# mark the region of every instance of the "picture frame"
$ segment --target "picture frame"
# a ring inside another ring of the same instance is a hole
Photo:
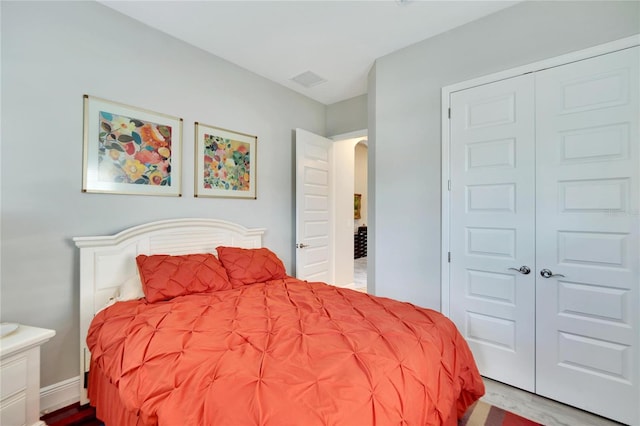
[[[257,159],[257,136],[230,130],[201,123],[195,121],[195,197],[216,197],[250,199],[257,199],[256,173]]]
[[[182,118],[147,110],[84,94],[83,164],[83,192],[141,195],[181,196],[181,183]]]
[[[361,194],[354,194],[354,219],[361,219]]]

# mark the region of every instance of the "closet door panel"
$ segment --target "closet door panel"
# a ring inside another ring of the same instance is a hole
[[[519,77],[451,94],[451,218],[450,239],[451,261],[450,273],[451,317],[467,340],[473,352],[481,374],[530,391],[534,391],[534,273],[523,274],[513,269],[526,265],[533,270],[534,252],[534,148],[533,144],[534,122],[533,75]]]
[[[640,424],[639,408],[639,307],[640,262],[639,239],[639,173],[640,165],[639,140],[639,48],[636,47],[536,73],[536,328],[536,390],[539,394],[630,424]],[[546,278],[539,275],[543,269],[559,275]]]

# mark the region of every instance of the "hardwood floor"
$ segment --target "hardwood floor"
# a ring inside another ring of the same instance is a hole
[[[95,409],[88,405],[81,406],[77,403],[44,415],[41,419],[43,421],[49,426],[103,426],[102,422],[95,419]]]
[[[481,400],[547,426],[620,426],[621,424],[539,396],[509,386],[489,379],[485,378],[486,394]],[[71,406],[66,407],[46,415],[41,418],[49,426],[104,426],[95,419],[95,409],[87,405],[81,406],[77,403]]]
[[[481,400],[547,426],[619,426],[622,424],[578,409],[498,382],[485,378],[484,380],[486,392]]]

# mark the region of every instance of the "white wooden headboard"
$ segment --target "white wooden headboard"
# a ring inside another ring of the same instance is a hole
[[[90,365],[90,354],[85,341],[90,323],[97,311],[104,307],[122,283],[137,273],[135,259],[138,254],[164,254],[175,255],[195,253],[215,253],[215,248],[222,245],[249,248],[262,248],[262,236],[266,230],[259,228],[249,229],[240,225],[225,221],[212,219],[187,218],[153,222],[126,229],[114,235],[87,237],[76,237],[72,239],[80,250],[80,404],[88,403],[86,391],[84,387],[85,375]]]

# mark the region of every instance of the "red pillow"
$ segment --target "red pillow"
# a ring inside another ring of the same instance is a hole
[[[234,288],[244,285],[286,278],[286,271],[283,262],[278,258],[276,254],[266,248],[245,249],[243,248],[219,246],[216,250],[219,258],[227,272],[231,283]]]
[[[231,289],[232,287],[225,269],[218,259],[213,254],[207,253],[205,254],[193,254],[172,256],[168,255],[137,255],[136,260],[144,293],[147,300],[151,303],[183,295]]]

